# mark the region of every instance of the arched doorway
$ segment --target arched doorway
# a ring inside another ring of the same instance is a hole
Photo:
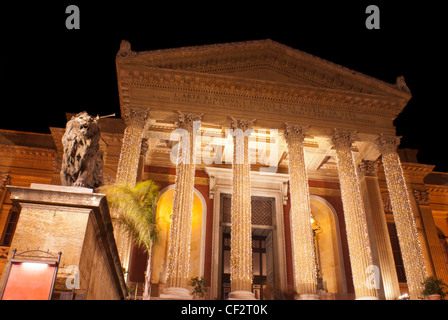
[[[310,195],[310,203],[313,219],[313,228],[315,232],[316,253],[317,257],[320,277],[323,285],[323,289],[329,293],[346,293],[347,289],[344,265],[339,227],[338,217],[334,208],[328,201],[321,197],[314,195]]]
[[[156,214],[158,233],[158,239],[153,248],[151,282],[153,287],[152,296],[158,296],[166,283],[167,260],[169,243],[169,237],[174,190],[174,184],[161,191],[157,206],[157,214]],[[200,277],[204,275],[205,238],[206,212],[206,203],[201,193],[194,189],[191,244],[190,247],[190,277]]]

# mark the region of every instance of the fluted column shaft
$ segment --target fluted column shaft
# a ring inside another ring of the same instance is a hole
[[[141,155],[142,140],[145,126],[149,115],[149,109],[135,108],[130,107],[125,110],[123,117],[126,124],[117,171],[116,180],[116,184],[124,184],[135,185],[137,181],[139,163]],[[130,260],[130,256],[132,244],[132,240],[122,225],[114,224],[114,228],[115,238],[122,266],[127,270]],[[113,217],[119,214],[118,208],[111,208],[111,212]]]
[[[249,150],[249,137],[252,131],[251,127],[254,120],[236,119],[232,119],[232,123],[234,148],[232,168],[233,174],[232,189],[231,212],[231,247],[230,260],[231,292],[238,292],[243,291],[248,292],[252,292],[252,279],[253,275],[252,264],[252,246],[251,213],[251,194]]]
[[[396,150],[399,144],[400,138],[393,136],[385,136],[381,135],[376,142],[377,149],[382,153],[382,161],[395,222],[409,290],[411,299],[418,299],[421,295],[423,288],[422,283],[426,277],[426,269],[421,247],[418,237],[417,229],[403,172],[399,156]]]
[[[355,132],[345,131],[335,131],[331,141],[336,151],[339,177],[344,214],[352,273],[356,298],[373,297],[377,297],[376,289],[370,283],[370,269],[373,264],[366,219],[364,206],[359,185],[358,178],[351,149],[354,140]]]
[[[200,127],[200,120],[203,115],[180,113],[179,120],[177,124],[179,128],[183,129],[180,139],[177,158],[175,183],[173,199],[173,211],[171,217],[171,222],[168,253],[167,274],[167,287],[186,288],[189,281],[190,253],[193,202],[194,192],[195,163],[194,159],[195,155],[195,147],[194,138]]]
[[[291,204],[290,214],[291,224],[291,232],[293,251],[294,275],[295,289],[298,294],[316,294],[317,282],[317,271],[314,238],[311,222],[312,218],[310,204],[308,180],[305,164],[303,143],[308,126],[286,124],[285,135],[288,149],[289,161],[289,176]]]

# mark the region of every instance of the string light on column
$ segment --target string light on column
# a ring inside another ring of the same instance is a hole
[[[233,171],[231,211],[231,253],[230,260],[231,292],[241,291],[252,292],[252,279],[253,275],[252,268],[252,241],[251,218],[251,194],[250,171],[249,148],[249,136],[252,130],[252,123],[256,120],[236,119],[232,118],[232,126],[234,138],[234,150],[232,167]]]
[[[181,136],[179,144],[179,152],[177,156],[176,173],[173,201],[173,211],[171,217],[171,223],[168,250],[167,267],[167,287],[186,288],[189,280],[190,254],[191,232],[194,189],[195,165],[194,159],[195,155],[193,140],[195,136],[195,132],[200,128],[194,124],[200,121],[202,114],[191,114],[179,112],[179,119],[176,126],[184,130],[184,135]]]
[[[366,297],[377,297],[376,290],[368,285],[368,277],[367,270],[373,265],[364,206],[361,195],[358,179],[351,148],[356,132],[335,130],[334,136],[333,134],[331,141],[336,151],[339,177],[347,235],[352,273],[355,292],[357,298]]]
[[[309,195],[309,189],[304,157],[303,143],[308,126],[286,124],[284,135],[287,142],[289,159],[289,181],[290,185],[291,205],[290,213],[291,219],[291,228],[293,251],[294,270],[296,291],[300,294],[315,294],[317,285],[317,270],[314,237],[311,223],[312,219]]]
[[[418,236],[417,229],[402,168],[398,153],[396,151],[400,141],[400,137],[380,135],[376,142],[376,146],[382,155],[382,161],[388,190],[401,251],[409,292],[411,299],[418,299],[421,295],[423,288],[422,284],[426,277],[426,270],[422,251]]]
[[[116,184],[128,184],[133,186],[137,182],[138,166],[140,158],[142,145],[142,141],[144,130],[149,114],[149,109],[127,107],[123,115],[126,124],[117,171],[116,180]],[[122,266],[126,269],[128,265],[131,251],[132,241],[127,231],[120,224],[114,224],[114,234]],[[118,208],[111,207],[111,213],[113,217],[119,216]]]

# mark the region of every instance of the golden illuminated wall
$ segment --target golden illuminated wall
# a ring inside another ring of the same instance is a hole
[[[322,202],[316,199],[311,199],[310,202],[313,219],[317,222],[319,229],[317,232],[317,241],[319,268],[324,282],[329,293],[342,293],[344,287],[342,275],[344,271],[341,268],[341,258],[339,254],[338,239],[340,236],[336,226],[336,221],[329,207]]]
[[[172,212],[174,189],[170,189],[163,193],[158,201],[157,210],[158,240],[153,249],[152,266],[152,277],[151,282],[153,283],[166,284],[166,273],[169,233],[171,221],[170,217]],[[201,200],[195,192],[193,200],[192,230],[190,252],[190,277],[200,276],[201,249],[202,237],[202,218],[203,208]]]

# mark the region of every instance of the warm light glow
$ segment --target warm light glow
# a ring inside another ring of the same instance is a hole
[[[156,217],[157,221],[158,236],[158,240],[153,249],[152,270],[152,283],[166,283],[166,269],[167,249],[170,231],[174,189],[169,189],[160,196],[157,206],[157,213]],[[200,261],[202,234],[202,216],[203,208],[202,203],[198,195],[195,192],[193,202],[192,231],[190,250],[190,277],[200,276]]]
[[[48,266],[48,264],[44,263],[26,262],[22,263],[21,262],[22,267],[29,270],[43,270],[47,268]]]

